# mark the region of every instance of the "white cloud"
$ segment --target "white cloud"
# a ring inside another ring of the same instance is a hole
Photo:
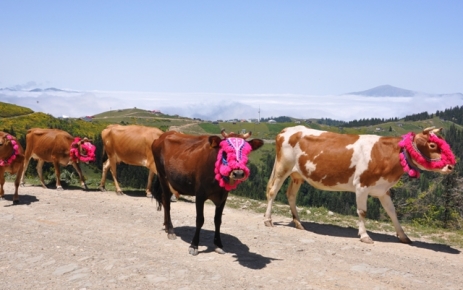
[[[257,118],[259,107],[261,112],[261,117],[289,116],[299,118],[328,118],[347,121],[365,118],[385,118],[400,117],[425,111],[433,114],[435,111],[462,105],[463,98],[461,94],[441,96],[435,95],[418,95],[414,97],[369,97],[354,95],[330,95],[322,96],[287,94],[238,94],[184,93],[130,92],[91,91],[87,92],[45,92],[10,91],[2,90],[0,94],[0,101],[12,103],[57,116],[67,115],[73,117],[98,114],[105,111],[138,107],[136,108],[151,110],[157,109],[166,113],[211,120],[224,119],[244,119]]]

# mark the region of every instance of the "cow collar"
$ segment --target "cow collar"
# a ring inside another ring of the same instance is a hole
[[[12,154],[9,158],[4,160],[0,160],[0,166],[9,166],[16,158],[18,154],[19,156],[19,146],[16,141],[11,135],[7,134],[6,137],[11,143],[13,149],[13,153]]]
[[[95,146],[89,142],[83,142],[82,143],[80,138],[79,137],[75,137],[73,142],[71,145],[70,153],[70,157],[73,162],[77,162],[81,161],[86,163],[94,161],[96,159],[95,154]],[[80,153],[79,142],[81,142],[81,143],[80,146],[81,146],[86,150],[87,154],[88,155],[83,155]]]
[[[224,140],[220,143],[220,148],[218,153],[214,171],[215,173],[215,178],[219,183],[220,186],[224,188],[228,191],[235,189],[243,180],[234,180],[231,184],[229,177],[232,171],[238,169],[242,169],[245,173],[246,177],[249,176],[249,170],[246,165],[248,159],[247,156],[251,152],[252,148],[244,139],[240,138],[231,137]],[[226,153],[227,159],[224,158],[224,153]]]
[[[420,175],[419,170],[416,166],[414,166],[413,162],[418,164],[424,168],[430,170],[434,169],[441,168],[449,164],[455,164],[455,158],[451,150],[449,145],[442,139],[438,137],[433,133],[429,133],[429,141],[434,142],[441,150],[441,157],[437,159],[430,159],[422,154],[422,153],[416,146],[414,142],[415,134],[411,132],[407,134],[402,136],[402,140],[399,142],[399,146],[402,148],[402,152],[400,154],[400,162],[405,172],[409,174],[410,177],[415,178],[419,178]]]

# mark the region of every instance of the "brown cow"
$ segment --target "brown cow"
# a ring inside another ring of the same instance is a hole
[[[296,195],[301,185],[304,180],[316,188],[331,191],[350,191],[356,194],[357,211],[359,218],[359,235],[362,242],[373,243],[366,230],[364,220],[366,216],[368,195],[379,198],[380,202],[392,221],[401,242],[406,243],[411,243],[400,225],[390,196],[389,189],[396,184],[404,173],[408,173],[412,177],[419,177],[419,169],[443,173],[449,173],[454,169],[455,158],[448,144],[441,138],[436,135],[441,129],[428,128],[417,134],[412,133],[399,137],[385,137],[373,135],[357,135],[341,134],[311,129],[301,126],[283,129],[276,137],[276,157],[273,170],[267,186],[267,194],[268,204],[265,216],[265,225],[272,226],[271,211],[273,200],[287,177],[291,176],[291,182],[286,192],[296,228],[304,229],[300,221],[296,208]]]
[[[198,255],[199,234],[204,222],[204,203],[208,198],[216,205],[214,221],[215,225],[214,243],[218,253],[224,253],[220,235],[220,230],[222,215],[229,191],[235,188],[241,182],[247,179],[249,175],[249,170],[246,166],[248,153],[259,148],[263,145],[263,141],[259,139],[244,141],[250,134],[244,136],[233,134],[227,135],[223,132],[224,140],[217,136],[196,136],[170,131],[162,135],[153,142],[152,149],[156,164],[158,175],[155,182],[153,194],[159,205],[158,210],[164,205],[164,225],[169,239],[176,239],[170,215],[170,199],[173,194],[179,194],[195,196],[196,208],[196,230],[188,252],[193,255]]]
[[[13,198],[13,204],[19,204],[18,188],[19,186],[24,167],[24,151],[22,147],[15,137],[9,134],[0,131],[0,199],[4,198],[4,188],[5,179],[4,175],[6,171],[7,172],[12,174],[16,174],[15,183],[15,190]]]
[[[146,190],[146,196],[152,196],[150,191],[152,180],[157,171],[151,149],[152,142],[159,137],[164,132],[159,129],[154,127],[148,127],[137,125],[122,126],[117,124],[107,126],[101,133],[104,148],[103,149],[109,157],[103,165],[102,174],[102,178],[100,184],[100,190],[105,191],[105,183],[108,170],[110,168],[115,184],[117,194],[123,194],[117,179],[116,165],[121,162],[131,165],[143,166],[149,169],[149,175]]]
[[[57,129],[48,129],[34,128],[27,131],[26,139],[26,145],[24,165],[24,170],[22,176],[21,183],[24,184],[24,176],[31,157],[38,161],[37,170],[42,186],[46,188],[43,177],[42,168],[44,162],[52,162],[54,166],[56,179],[56,186],[57,190],[62,190],[60,179],[60,164],[64,166],[68,165],[72,165],[78,173],[82,188],[88,189],[83,175],[78,162],[90,162],[95,160],[95,146],[91,144],[87,138],[80,139],[79,137],[74,138],[67,132]]]

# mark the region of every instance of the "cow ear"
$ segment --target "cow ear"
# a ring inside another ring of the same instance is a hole
[[[219,145],[222,140],[220,137],[213,135],[211,136],[209,136],[209,141],[211,148],[215,148],[219,147]]]
[[[249,141],[246,141],[250,144],[253,151],[259,149],[262,145],[263,147],[264,141],[260,139],[259,139],[253,139]]]

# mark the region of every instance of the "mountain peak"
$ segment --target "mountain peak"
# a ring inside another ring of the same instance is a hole
[[[400,88],[389,85],[382,85],[368,90],[357,92],[348,93],[348,95],[360,95],[364,96],[381,97],[411,97],[415,95],[415,92],[413,91]]]

